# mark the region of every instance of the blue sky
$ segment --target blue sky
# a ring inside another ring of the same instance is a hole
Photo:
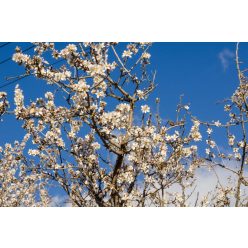
[[[234,58],[236,43],[169,43],[154,43],[150,51],[152,56],[150,69],[157,72],[156,82],[158,85],[148,102],[154,110],[154,100],[157,96],[161,99],[160,112],[163,118],[174,118],[176,106],[178,103],[180,94],[184,94],[184,103],[190,103],[191,112],[202,120],[206,120],[210,121],[214,119],[222,120],[224,116],[223,109],[223,105],[216,104],[218,101],[231,96],[238,83]],[[23,50],[30,47],[32,43],[12,43],[8,45],[0,48],[0,87],[4,84],[6,76],[15,76],[24,73],[23,67],[19,66],[11,60],[1,64],[2,61],[11,56],[16,46],[20,46]],[[12,117],[6,117],[4,122],[0,123],[1,127],[0,132],[1,137],[0,146],[6,142],[12,142],[16,139],[20,139],[24,136],[20,127],[21,122],[17,123]],[[34,99],[49,89],[44,83],[32,77],[29,77],[18,82],[23,90],[26,98],[26,104],[30,99]],[[242,61],[248,65],[248,43],[240,43],[240,56]],[[11,103],[12,101],[15,84],[0,89],[0,91],[7,91]],[[57,48],[62,48],[64,43],[56,43]],[[124,47],[125,43],[120,46]],[[28,53],[33,51],[31,49]]]

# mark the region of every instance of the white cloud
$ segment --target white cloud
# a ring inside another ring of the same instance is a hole
[[[231,50],[227,49],[223,49],[218,55],[218,57],[224,70],[225,70],[229,67],[230,61],[231,60],[233,59],[235,55]]]
[[[236,188],[237,183],[238,179],[234,173],[222,168],[218,166],[214,166],[214,170],[208,170],[207,167],[201,167],[196,170],[195,177],[196,180],[193,187],[185,192],[189,194],[196,185],[196,187],[190,198],[186,201],[188,206],[194,206],[198,197],[198,203],[205,196],[209,193],[212,195],[218,182],[221,183],[222,187],[232,187]],[[240,162],[231,161],[225,160],[224,162],[225,166],[229,168],[237,171],[240,165]],[[181,188],[178,184],[174,184],[173,186],[169,188],[167,192],[172,193],[181,192]],[[248,195],[247,194],[248,189],[242,184],[241,188],[241,199],[245,199],[242,196]],[[234,196],[230,198],[231,206],[234,206],[235,202]],[[244,177],[247,178],[248,176],[248,172],[246,169],[244,172]],[[233,180],[227,180],[231,178]]]
[[[52,197],[51,202],[49,206],[52,207],[70,207],[72,206],[70,202],[69,201],[68,197],[64,196],[57,195],[57,196]]]

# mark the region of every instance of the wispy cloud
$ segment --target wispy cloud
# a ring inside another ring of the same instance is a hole
[[[224,71],[228,68],[230,64],[230,60],[232,60],[234,58],[235,54],[230,50],[226,48],[222,50],[218,55],[218,57],[224,70]]]
[[[51,202],[49,206],[52,207],[71,207],[72,205],[69,201],[68,197],[64,196],[57,195],[57,196],[52,197]]]
[[[197,199],[201,200],[209,193],[213,194],[219,181],[220,185],[221,183],[221,187],[236,187],[238,179],[236,175],[231,172],[220,167],[214,167],[214,170],[208,171],[207,167],[203,167],[196,170],[195,177],[196,180],[193,189],[195,185],[195,190],[187,201],[188,206],[194,206]],[[231,161],[225,160],[224,164],[229,168],[237,171],[241,163],[236,161]],[[167,192],[172,193],[181,192],[181,189],[178,184],[173,184],[175,185],[171,186]],[[248,189],[242,184],[241,189],[242,194],[241,198],[247,194]],[[235,201],[234,196],[230,196],[230,205],[234,207]],[[247,169],[244,173],[244,178],[248,178],[248,172]],[[192,188],[185,193],[191,194]]]

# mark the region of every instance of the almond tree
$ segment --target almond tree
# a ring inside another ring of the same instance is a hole
[[[49,205],[52,200],[48,190],[55,185],[62,188],[73,206],[193,206],[238,206],[247,205],[247,199],[241,195],[240,189],[248,184],[244,175],[247,151],[245,126],[247,113],[246,94],[247,82],[243,73],[240,69],[237,55],[237,63],[240,85],[231,100],[231,104],[225,106],[225,110],[231,111],[230,120],[225,125],[217,121],[212,123],[200,121],[190,113],[189,106],[184,104],[181,98],[177,107],[175,120],[164,120],[159,113],[159,99],[150,107],[146,101],[155,88],[156,72],[152,73],[149,68],[151,57],[149,50],[151,44],[146,42],[130,43],[124,49],[122,44],[111,42],[97,43],[89,42],[68,45],[61,50],[56,49],[54,43],[35,43],[34,55],[24,54],[18,46],[13,56],[14,61],[25,68],[25,74],[20,77],[35,77],[40,79],[51,88],[45,95],[30,102],[25,101],[24,94],[19,84],[15,89],[15,106],[9,106],[5,92],[0,93],[0,114],[4,121],[4,114],[14,114],[17,120],[21,122],[26,134],[23,142],[14,146],[8,145],[1,149],[3,159],[1,163],[14,178],[10,178],[7,185],[2,183],[2,187],[8,198],[22,187],[20,195],[24,196],[15,205]],[[196,186],[202,182],[196,179],[196,171],[207,166],[212,171],[219,167],[232,173],[235,186],[222,185],[216,172],[217,184],[215,190],[200,197]],[[221,152],[213,138],[212,127],[227,129],[228,141],[233,149],[233,154],[225,155]],[[207,132],[207,157],[198,155],[198,144],[203,138],[200,128],[205,128]],[[241,140],[236,142],[230,130],[234,127],[241,127],[243,136]],[[227,167],[227,159],[241,161],[239,170]],[[8,184],[15,185],[12,192],[5,191]],[[14,205],[2,196],[3,205]],[[230,110],[235,107],[239,110],[238,114]],[[32,143],[32,147],[26,143],[29,138]],[[23,193],[27,187],[28,196]],[[156,112],[152,110],[155,104]]]

